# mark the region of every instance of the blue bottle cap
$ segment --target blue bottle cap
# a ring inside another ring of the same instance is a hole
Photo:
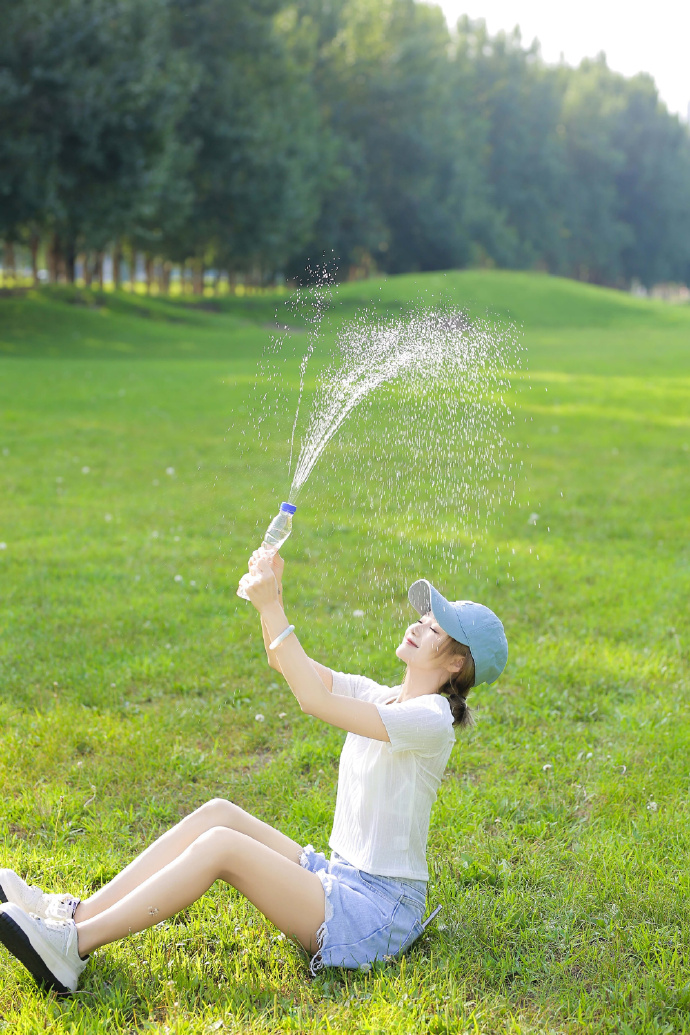
[[[286,513],[293,515],[296,511],[296,505],[291,504],[288,502],[282,502],[281,504],[280,511]]]

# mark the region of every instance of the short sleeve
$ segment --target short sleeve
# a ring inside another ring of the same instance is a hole
[[[388,699],[395,690],[378,684],[366,676],[341,673],[333,670],[332,674],[333,678],[332,693],[336,695],[350,697],[373,702]]]
[[[443,750],[455,741],[450,707],[447,700],[439,695],[434,694],[391,705],[379,704],[378,710],[389,737],[392,752],[415,751],[424,754],[434,754]]]

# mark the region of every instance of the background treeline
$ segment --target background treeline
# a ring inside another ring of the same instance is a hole
[[[51,279],[73,280],[78,256],[87,280],[102,276],[103,255],[109,252],[118,278],[123,256],[144,255],[149,278],[165,290],[173,264],[185,266],[197,291],[208,269],[262,284],[279,275],[302,277],[326,258],[347,272],[428,270],[478,264],[541,269],[599,283],[690,281],[690,137],[687,126],[665,109],[649,76],[625,78],[609,70],[603,57],[577,67],[545,67],[535,47],[524,47],[518,35],[489,36],[483,23],[464,19],[450,32],[438,7],[400,0],[0,0],[0,237],[5,241],[5,263],[18,242],[31,250],[35,270],[45,261]]]

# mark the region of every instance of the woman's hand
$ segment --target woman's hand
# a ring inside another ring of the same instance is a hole
[[[285,563],[279,552],[275,550],[270,550],[260,547],[252,553],[249,562],[250,571],[253,562],[255,563],[261,558],[265,557],[270,560],[273,572],[279,585],[282,583],[283,574]]]
[[[279,585],[274,568],[275,556],[262,548],[253,553],[250,559],[248,573],[241,578],[240,583],[251,602],[260,613],[275,604],[279,604]],[[278,568],[282,573],[282,563]]]

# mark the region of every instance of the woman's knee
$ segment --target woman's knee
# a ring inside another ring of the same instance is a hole
[[[244,837],[236,831],[225,826],[216,826],[208,829],[197,837],[190,848],[198,853],[201,859],[212,864],[215,870],[225,870],[241,848],[241,841]]]
[[[232,828],[234,824],[233,820],[239,810],[238,807],[228,800],[220,798],[214,798],[207,802],[198,809],[191,815],[201,818],[206,828],[221,827],[228,827]]]

